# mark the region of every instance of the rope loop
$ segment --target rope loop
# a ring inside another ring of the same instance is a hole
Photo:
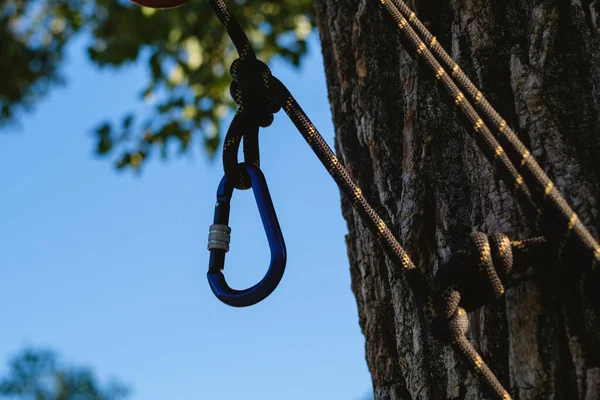
[[[259,127],[265,128],[271,125],[274,119],[274,114],[282,109],[275,92],[271,86],[271,81],[274,79],[267,65],[254,57],[236,59],[231,65],[230,70],[233,80],[230,87],[230,94],[239,107],[226,135],[223,150],[223,162],[225,174],[233,186],[239,190],[248,190],[251,186],[250,178],[246,170],[238,160],[239,147],[243,139],[244,163],[260,168],[260,160],[258,140]]]
[[[433,327],[433,335],[448,345],[455,338],[450,331],[452,322],[461,308],[467,312],[474,311],[487,303],[498,299],[504,294],[505,286],[510,280],[515,256],[519,256],[521,261],[525,260],[525,255],[533,252],[537,254],[547,245],[545,238],[538,237],[517,241],[511,241],[506,235],[499,233],[494,233],[489,236],[482,232],[473,232],[468,237],[468,242],[464,249],[454,253],[450,259],[439,271],[435,278],[434,287],[432,294],[432,305],[436,315]]]
[[[252,165],[258,168],[260,167],[260,157],[258,143],[258,136],[259,126],[248,120],[248,115],[243,112],[238,111],[232,121],[226,135],[223,147],[223,164],[225,175],[230,183],[235,189],[244,190],[251,188],[251,181],[244,164]],[[239,148],[243,138],[244,162],[240,163],[238,159]]]
[[[452,343],[456,338],[452,330],[453,319],[457,316],[459,309],[463,309],[467,312],[474,311],[487,303],[498,299],[503,295],[513,269],[514,258],[517,254],[522,258],[526,254],[539,249],[547,243],[542,236],[519,241],[511,241],[506,235],[499,233],[494,233],[489,236],[481,232],[474,232],[469,235],[465,248],[455,253],[446,264],[442,266],[436,276],[432,296],[432,305],[436,315],[432,326],[434,336],[446,344]]]
[[[421,298],[426,298],[437,313],[434,319],[434,333],[451,343],[455,350],[482,379],[499,399],[508,400],[510,396],[467,339],[468,321],[467,313],[501,296],[513,269],[513,256],[518,255],[517,265],[527,265],[520,259],[531,251],[538,259],[545,254],[535,250],[542,246],[547,256],[549,243],[543,237],[511,242],[505,235],[476,233],[470,235],[470,248],[456,253],[436,276],[432,292],[421,270],[417,268],[383,220],[368,202],[360,189],[292,95],[271,73],[267,66],[258,60],[247,37],[234,16],[230,13],[224,0],[207,0],[226,29],[240,56],[230,68],[234,80],[229,91],[239,108],[225,139],[223,157],[225,173],[228,182],[237,189],[251,188],[248,174],[237,161],[238,150],[243,138],[246,167],[259,166],[258,141],[258,127],[267,127],[273,122],[274,116],[282,107],[335,181],[395,264],[402,269],[412,290]],[[515,133],[501,117],[409,7],[401,0],[380,0],[380,4],[392,18],[402,37],[404,46],[414,51],[432,71],[456,106],[457,113],[483,153],[494,166],[498,165],[503,180],[512,186],[529,218],[533,221],[553,210],[557,228],[564,227],[561,246],[572,236],[578,239],[585,253],[592,256],[592,269],[600,260],[600,245],[579,219]]]
[[[446,265],[442,267],[436,277],[433,305],[437,314],[447,319],[453,314],[458,306],[456,294],[452,293],[458,293],[460,306],[469,311],[479,308],[488,302],[500,298],[504,293],[505,289],[504,285],[510,276],[513,266],[513,248],[522,251],[529,248],[521,244],[529,242],[511,242],[506,235],[499,233],[494,233],[488,236],[480,231],[469,234],[466,248],[455,253]],[[532,242],[533,245],[539,242]]]
[[[247,59],[235,59],[231,66],[230,70],[233,80],[230,89],[230,93],[235,102],[240,106],[240,111],[249,115],[249,120],[255,123],[259,126],[265,128],[271,125],[274,119],[274,114],[278,112],[281,108],[270,86],[272,75],[268,66],[261,61],[255,58],[249,58]]]
[[[501,279],[495,267],[500,266],[502,271],[502,275],[507,277],[512,269],[513,259],[510,241],[507,236],[499,233],[495,233],[489,236],[482,232],[475,232],[470,235],[472,243],[475,247],[478,258],[478,271],[480,279],[484,281],[493,299],[497,299],[503,295],[505,290]]]

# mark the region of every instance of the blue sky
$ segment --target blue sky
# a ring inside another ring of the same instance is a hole
[[[277,290],[266,300],[251,308],[237,309],[223,305],[212,294],[206,280],[208,257],[206,241],[213,214],[216,189],[222,174],[220,159],[211,164],[198,148],[192,157],[150,162],[141,176],[116,173],[108,161],[94,158],[92,127],[105,118],[115,121],[129,110],[148,111],[137,95],[147,76],[141,65],[117,71],[97,70],[84,59],[84,39],[72,44],[64,70],[69,86],[54,91],[34,112],[26,115],[20,129],[0,133],[0,300],[3,322],[0,326],[0,362],[27,346],[47,347],[57,351],[67,363],[90,365],[103,380],[115,376],[132,387],[134,400],[195,399],[326,399],[355,400],[369,392],[371,384],[364,357],[364,339],[359,329],[356,303],[350,289],[349,269],[344,240],[346,229],[337,188],[283,112],[277,113],[275,123],[261,133],[261,159],[288,249],[287,271]],[[269,252],[252,193],[235,191],[232,203],[232,242],[225,273],[232,287],[246,287],[261,279],[268,264]],[[310,55],[301,72],[277,62],[270,64],[274,74],[288,86],[331,146],[334,138],[320,49],[313,34]]]

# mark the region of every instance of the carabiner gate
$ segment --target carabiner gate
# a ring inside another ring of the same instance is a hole
[[[225,304],[235,307],[244,307],[254,305],[269,296],[279,284],[285,270],[286,258],[286,250],[283,237],[264,176],[258,167],[241,163],[250,177],[252,187],[270,248],[271,254],[271,261],[268,271],[261,281],[249,288],[242,290],[235,290],[228,285],[222,272],[224,268],[225,255],[229,248],[229,234],[231,230],[228,225],[230,212],[230,203],[233,192],[233,187],[227,180],[225,175],[221,181],[217,191],[217,202],[215,207],[214,222],[210,228],[208,250],[210,251],[209,266],[207,277],[211,288],[216,297]]]

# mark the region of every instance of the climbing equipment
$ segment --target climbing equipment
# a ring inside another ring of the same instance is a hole
[[[470,124],[469,128],[481,150],[491,163],[498,166],[503,178],[511,185],[521,203],[537,225],[542,221],[565,227],[562,233],[556,233],[560,229],[549,229],[546,237],[511,243],[505,236],[492,235],[491,241],[483,234],[471,235],[476,251],[457,254],[451,261],[455,263],[441,270],[432,288],[381,218],[374,210],[286,87],[269,73],[268,67],[257,60],[247,37],[222,0],[208,0],[229,34],[240,56],[231,69],[233,79],[232,94],[239,107],[237,116],[246,114],[245,106],[252,104],[254,109],[250,113],[263,116],[246,125],[247,136],[239,129],[230,129],[225,139],[223,157],[225,172],[238,182],[238,189],[247,186],[237,164],[237,152],[243,136],[246,159],[249,155],[257,162],[257,126],[267,126],[280,105],[373,233],[395,265],[401,268],[411,288],[419,300],[432,305],[433,326],[435,335],[453,348],[482,380],[497,398],[510,400],[510,396],[467,339],[468,321],[467,312],[481,306],[486,299],[500,297],[504,292],[504,285],[512,267],[512,250],[526,252],[544,245],[549,241],[563,245],[573,232],[594,266],[600,259],[600,246],[583,225],[516,135],[466,76],[441,47],[434,36],[430,34],[412,11],[400,0],[379,0],[417,56],[421,56],[451,97],[458,110]],[[487,286],[492,287],[492,296],[484,296],[470,289]],[[466,266],[474,263],[469,254],[479,260],[479,275]],[[561,218],[541,218],[550,210]],[[495,271],[494,262],[504,265],[499,274]],[[469,261],[460,263],[461,258]]]
[[[471,124],[469,128],[491,164],[498,163],[505,171],[505,179],[521,197],[526,199],[525,207],[529,209],[533,208],[537,224],[547,212],[551,211],[560,218],[545,218],[554,225],[554,229],[549,229],[546,235],[553,235],[555,241],[563,245],[573,233],[589,255],[593,268],[600,260],[600,246],[567,203],[558,190],[514,132],[500,116],[483,95],[442,47],[435,37],[426,28],[407,5],[401,0],[378,0],[397,25],[397,29],[435,75],[435,79],[440,82],[460,112]],[[564,227],[561,232],[556,225]],[[475,107],[482,115],[477,114]]]
[[[234,188],[225,175],[218,188],[213,224],[210,228],[208,248],[210,252],[208,278],[209,284],[215,296],[225,304],[236,307],[244,307],[253,305],[261,301],[272,293],[278,285],[284,273],[286,261],[286,250],[284,240],[268,189],[265,178],[260,169],[252,165],[240,164],[249,177],[271,252],[271,260],[269,268],[262,280],[250,288],[243,290],[235,290],[229,287],[222,272],[225,260],[225,255],[229,248],[231,228],[229,227],[230,203]]]
[[[215,222],[209,235],[210,262],[209,279],[214,293],[229,305],[237,292],[227,286],[221,273],[225,253],[228,249],[230,231],[227,226],[228,208],[233,187],[242,190],[252,187],[256,191],[256,182],[259,172],[258,135],[259,127],[268,127],[281,107],[291,120],[379,242],[396,267],[400,268],[418,300],[431,305],[432,331],[437,338],[450,345],[483,381],[496,397],[504,400],[512,398],[467,339],[468,321],[467,313],[503,295],[513,268],[513,260],[553,245],[562,253],[568,241],[578,255],[591,263],[592,271],[600,260],[600,246],[574,212],[513,131],[488,102],[483,95],[402,0],[376,0],[391,18],[415,57],[421,57],[450,97],[465,125],[490,163],[498,168],[502,179],[510,185],[537,230],[544,228],[545,236],[511,242],[505,235],[476,233],[471,235],[471,250],[457,251],[430,284],[415,265],[381,218],[366,200],[361,190],[334,154],[287,88],[272,75],[268,67],[257,59],[248,39],[237,21],[229,11],[224,0],[207,0],[227,31],[239,54],[231,69],[232,80],[231,93],[239,107],[224,141],[223,158],[225,176],[219,188]],[[275,289],[283,271],[283,266],[274,274],[279,277],[266,286],[270,290],[254,295],[252,304],[263,299]],[[243,138],[245,162],[238,164],[237,153]]]

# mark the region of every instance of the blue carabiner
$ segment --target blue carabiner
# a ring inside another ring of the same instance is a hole
[[[214,220],[209,237],[209,246],[210,256],[207,277],[211,288],[216,297],[225,304],[235,307],[244,307],[253,305],[261,301],[270,295],[278,285],[284,273],[287,258],[285,245],[283,237],[264,176],[258,167],[241,163],[249,176],[257,204],[268,241],[271,253],[271,260],[269,268],[262,280],[252,287],[242,290],[235,290],[228,285],[222,272],[225,260],[225,255],[229,248],[229,224],[230,203],[234,188],[227,180],[225,175],[221,181],[217,191],[217,202],[215,208]]]

